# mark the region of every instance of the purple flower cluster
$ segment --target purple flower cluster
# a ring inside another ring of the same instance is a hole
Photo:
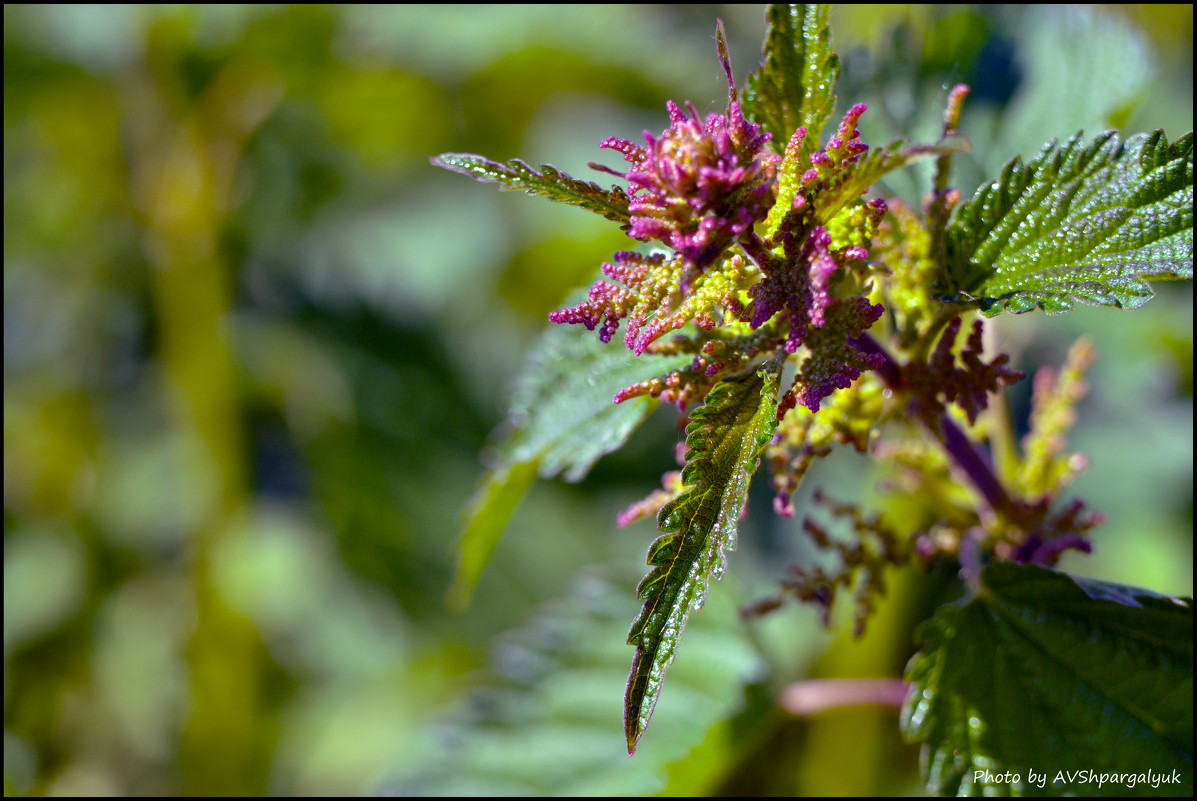
[[[829,249],[832,236],[821,226],[815,226],[799,250],[796,236],[787,232],[782,237],[786,258],[782,260],[766,257],[760,259],[760,266],[766,276],[749,290],[753,303],[750,325],[754,330],[771,319],[779,312],[788,310],[790,327],[785,346],[787,353],[794,353],[803,342],[809,326],[821,327],[825,321],[825,311],[832,301],[829,290],[831,276],[840,266]],[[862,248],[847,248],[844,254],[847,258],[866,258],[867,252]]]
[[[1049,498],[1044,498],[1035,503],[1019,505],[1024,518],[1022,528],[1028,531],[1026,538],[1016,545],[1008,542],[999,544],[996,548],[996,553],[1003,558],[1020,563],[1031,563],[1052,568],[1061,556],[1070,549],[1090,554],[1092,547],[1087,535],[1092,529],[1105,521],[1105,515],[1100,512],[1087,509],[1082,500],[1076,498],[1054,514],[1049,513]]]
[[[590,287],[587,300],[573,307],[552,312],[549,316],[550,321],[559,324],[582,324],[592,331],[601,324],[599,335],[602,342],[609,342],[622,319],[631,314],[625,337],[625,343],[639,354],[647,344],[639,345],[637,336],[644,324],[649,311],[657,308],[668,292],[671,270],[661,268],[665,261],[665,254],[644,255],[631,251],[616,252],[613,262],[602,264],[602,272],[611,281],[599,279]]]
[[[621,138],[606,138],[599,146],[619,151],[632,166],[625,174],[592,163],[592,167],[628,180],[632,218],[629,237],[662,242],[684,256],[686,273],[683,289],[715,261],[735,239],[764,217],[773,203],[775,170],[781,157],[763,149],[772,134],[760,132],[760,126],[747,121],[738,102],[731,68],[724,51],[719,56],[729,82],[729,100],[726,115],[709,114],[704,124],[692,104],[686,103],[687,114],[671,101],[667,103],[671,124],[658,138],[644,131],[645,147]]]
[[[771,136],[744,118],[720,29],[719,57],[729,84],[727,111],[702,120],[692,104],[667,103],[671,125],[658,138],[646,131],[643,145],[617,137],[602,140],[601,147],[618,151],[631,166],[623,173],[595,164],[590,166],[627,180],[631,219],[628,233],[632,238],[662,242],[677,254],[673,257],[622,252],[603,266],[604,278],[594,283],[585,302],[550,314],[552,322],[583,324],[607,343],[626,317],[625,344],[639,355],[659,337],[694,320],[705,330],[716,326],[721,305],[724,319],[747,321],[754,332],[782,313],[786,326],[760,332],[792,354],[805,344],[811,352],[799,374],[802,378],[781,401],[780,415],[799,402],[816,412],[823,398],[854,380],[874,361],[848,343],[875,321],[882,311],[862,298],[835,300],[830,287],[838,268],[867,258],[869,252],[858,243],[833,249],[832,234],[805,214],[789,214],[771,242],[761,242],[753,227],[767,218],[778,192],[777,169],[783,158],[765,147]],[[849,110],[825,147],[810,156],[791,210],[797,213],[867,151],[856,124],[867,107],[860,103]],[[646,393],[683,405],[703,392],[733,360],[711,355],[697,357],[691,369],[627,387],[615,400]],[[721,261],[732,244],[738,243],[759,268],[762,277],[748,289],[751,302],[745,309],[736,294],[742,286],[735,258],[725,270]],[[885,212],[885,203],[874,200],[863,213],[875,224]],[[795,159],[807,130],[797,129],[786,152]],[[784,256],[769,249],[781,243]]]
[[[970,422],[975,423],[978,414],[987,408],[989,394],[996,392],[1000,387],[1022,379],[1023,374],[1006,366],[1009,360],[1008,354],[1000,354],[987,364],[983,359],[983,322],[977,319],[965,345],[958,353],[962,366],[957,366],[954,350],[962,319],[957,317],[950,322],[942,334],[933,353],[926,363],[913,362],[905,369],[905,377],[914,397],[911,403],[911,412],[934,428],[938,427],[937,420],[949,404],[954,403],[964,410]]]
[[[874,324],[884,311],[884,307],[859,296],[835,300],[828,306],[825,325],[812,329],[805,344],[810,353],[795,376],[794,383],[778,405],[778,419],[782,418],[789,409],[800,403],[813,412],[817,412],[823,400],[838,389],[847,389],[866,370],[874,370],[881,366],[884,358],[879,354],[864,353],[853,342]]]
[[[867,104],[855,104],[845,115],[836,133],[823,149],[812,154],[810,158],[811,167],[802,176],[802,184],[808,186],[850,164],[856,163],[861,155],[868,150],[868,145],[861,141],[857,123],[862,114],[867,110]]]

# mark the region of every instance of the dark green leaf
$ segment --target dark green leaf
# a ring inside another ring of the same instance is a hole
[[[836,99],[833,93],[840,67],[838,57],[832,52],[828,22],[830,6],[823,4],[774,4],[769,6],[767,17],[769,25],[764,48],[764,65],[749,78],[743,93],[744,113],[774,135],[773,141],[779,152],[798,127],[805,126],[808,131],[801,150],[808,155],[819,148],[823,128],[833,112]]]
[[[658,516],[659,528],[665,533],[650,545],[647,562],[653,568],[640,584],[637,593],[645,603],[629,632],[628,643],[637,647],[625,695],[625,729],[629,753],[633,752],[650,719],[659,696],[665,673],[672,660],[690,612],[700,610],[705,601],[709,577],[721,578],[725,566],[724,551],[734,550],[737,526],[760,451],[770,440],[776,425],[778,367],[771,363],[747,374],[722,381],[711,390],[704,405],[695,410],[687,430],[688,451],[682,477],[685,488],[681,495],[662,508]]]
[[[1079,133],[1062,146],[1051,143],[1029,165],[1016,158],[1007,164],[1000,180],[983,186],[972,200],[961,208],[947,232],[947,264],[949,275],[961,293],[955,300],[975,299],[989,317],[1004,310],[1019,313],[1039,307],[1052,314],[1070,311],[1073,299],[1095,304],[1137,308],[1153,296],[1146,279],[1191,279],[1193,258],[1193,133],[1169,145],[1162,131],[1132,136],[1123,143],[1115,131],[1103,133],[1086,147]]]
[[[1039,567],[995,561],[982,575],[982,589],[969,604],[941,608],[922,630],[923,647],[908,667],[907,679],[913,683],[901,724],[907,737],[924,743],[923,768],[929,792],[945,794],[1129,795],[1192,794],[1193,714],[1193,619],[1191,599],[1172,599],[1143,590],[1080,579]],[[1106,778],[1106,783],[1060,772],[1084,769],[1141,777]],[[1149,770],[1181,781],[1153,788],[1144,774]],[[1031,771],[1047,780],[1031,779]]]
[[[505,164],[472,154],[448,153],[431,158],[432,164],[487,182],[499,183],[502,190],[519,190],[531,195],[543,196],[555,201],[586,208],[625,226],[629,224],[628,198],[622,189],[614,186],[609,190],[602,189],[598,184],[574,178],[549,165],[541,165],[539,173],[521,159],[513,159]]]

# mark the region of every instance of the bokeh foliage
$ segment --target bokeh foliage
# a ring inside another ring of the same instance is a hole
[[[746,628],[728,611],[809,553],[796,522],[773,520],[758,486],[735,559],[740,582],[723,582],[696,626],[655,718],[662,744],[620,761],[618,684],[629,654],[616,631],[614,655],[591,643],[636,610],[631,591],[651,530],[613,531],[614,512],[655,485],[674,432],[666,415],[652,418],[643,443],[603,459],[581,485],[540,484],[519,511],[463,616],[443,607],[461,511],[476,483],[488,433],[503,417],[514,373],[548,312],[627,240],[596,215],[488,191],[428,166],[429,154],[458,150],[548,163],[582,177],[601,137],[663,128],[665,99],[693,99],[702,111],[723,98],[710,30],[724,17],[737,76],[754,68],[765,23],[760,7],[8,6],[4,9],[5,792],[26,794],[353,794],[388,788],[435,792],[449,776],[485,795],[512,786],[544,792],[856,794],[915,788],[914,750],[899,744],[895,710],[850,709],[803,721],[784,716],[771,700],[786,682],[811,676],[900,676],[916,622],[953,590],[950,575],[921,595],[903,574],[863,641],[820,634],[811,610],[788,609]],[[957,176],[966,195],[1010,157],[1080,128],[1166,129],[1171,139],[1192,128],[1191,6],[1068,14],[1058,10],[843,6],[832,13],[842,102],[869,102],[868,140],[933,138],[947,84],[973,83],[962,132],[976,145]],[[1170,593],[1192,593],[1192,287],[1179,284],[1136,315],[1086,308],[1060,319],[1029,315],[1002,322],[998,336],[1023,371],[1059,361],[1078,332],[1093,330],[1098,355],[1072,443],[1094,462],[1074,487],[1109,516],[1090,558],[1071,558],[1065,568]],[[502,751],[474,725],[499,720],[549,749],[522,751],[524,777],[467,773]],[[807,480],[847,497],[877,481],[847,453]],[[1030,387],[1011,393],[1011,413],[1022,426]],[[889,187],[917,202],[914,182]],[[900,514],[901,498],[875,499]],[[570,637],[551,636],[564,618]]]

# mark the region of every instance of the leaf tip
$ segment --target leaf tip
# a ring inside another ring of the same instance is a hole
[[[633,756],[639,741],[645,730],[641,723],[640,714],[640,707],[643,702],[642,698],[638,699],[628,695],[625,700],[624,715],[624,724],[625,734],[629,756]]]

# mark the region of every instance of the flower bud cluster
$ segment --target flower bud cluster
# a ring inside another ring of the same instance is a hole
[[[562,324],[583,324],[591,331],[600,326],[599,337],[605,343],[609,342],[622,319],[631,316],[625,334],[625,343],[640,354],[651,339],[640,345],[640,332],[650,313],[659,310],[664,300],[677,289],[678,268],[675,259],[667,264],[665,254],[644,255],[631,251],[616,252],[613,262],[602,264],[602,272],[609,280],[598,280],[590,288],[587,300],[571,308],[555,311],[548,316],[551,322]]]
[[[775,170],[780,157],[764,149],[772,135],[746,120],[737,99],[732,72],[724,51],[719,54],[729,82],[729,99],[726,115],[709,114],[704,122],[689,102],[685,112],[670,100],[667,104],[671,125],[658,138],[644,131],[645,147],[615,136],[601,141],[600,147],[618,150],[632,166],[623,174],[595,164],[591,166],[626,179],[630,190],[631,238],[660,241],[684,256],[688,282],[718,260],[735,239],[765,217],[773,203]]]
[[[809,351],[790,390],[780,399],[779,418],[799,403],[816,412],[824,399],[876,365],[876,357],[857,350],[851,342],[878,319],[883,310],[860,295],[865,283],[863,262],[886,209],[884,201],[861,202],[845,198],[846,209],[820,225],[812,214],[821,191],[839,187],[867,149],[856,126],[867,106],[859,104],[850,109],[825,147],[808,156],[801,149],[807,130],[800,127],[790,139],[784,159],[766,147],[771,137],[743,116],[721,32],[719,54],[729,85],[727,111],[702,120],[692,105],[667,104],[671,124],[658,138],[645,131],[644,146],[622,138],[606,138],[600,146],[620,152],[631,166],[624,173],[591,164],[628,182],[631,237],[669,245],[675,257],[619,252],[581,304],[551,313],[552,322],[582,324],[608,342],[626,318],[625,345],[639,355],[668,333],[693,321],[700,327],[700,350],[689,367],[629,386],[616,395],[616,403],[644,393],[682,407],[703,397],[719,376],[762,351],[781,347],[791,355],[804,345]],[[715,329],[738,326],[733,336],[754,335],[753,346],[730,352]],[[754,227],[763,221],[770,236],[762,241]],[[857,282],[840,283],[851,269]],[[847,290],[843,298],[833,292],[833,284]],[[734,244],[743,254],[728,254]]]
[[[823,227],[817,225],[810,233],[803,245],[799,247],[797,238],[788,232],[781,236],[786,259],[766,257],[761,259],[761,267],[766,277],[748,291],[753,300],[751,326],[754,330],[782,311],[788,312],[789,330],[785,346],[787,353],[794,353],[802,343],[810,326],[821,327],[825,321],[825,310],[831,302],[829,288],[831,276],[840,266],[830,250],[831,237]],[[843,255],[858,258],[862,256],[854,251]]]
[[[856,123],[867,108],[867,104],[856,104],[848,111],[842,121],[836,134],[828,142],[824,149],[813,153],[810,158],[811,167],[802,175],[802,184],[806,187],[811,187],[835,174],[840,172],[849,164],[855,164],[863,153],[867,152],[869,146],[862,141]]]
[[[987,364],[983,359],[983,321],[976,320],[965,345],[958,353],[962,366],[957,366],[954,348],[961,325],[961,319],[957,317],[952,320],[944,331],[930,359],[925,363],[913,362],[905,368],[906,380],[914,397],[911,404],[911,412],[934,429],[938,428],[938,419],[948,405],[953,403],[963,410],[971,423],[975,423],[978,414],[987,407],[989,394],[1022,378],[1022,373],[1006,367],[1010,357],[1006,354],[1000,354]]]

